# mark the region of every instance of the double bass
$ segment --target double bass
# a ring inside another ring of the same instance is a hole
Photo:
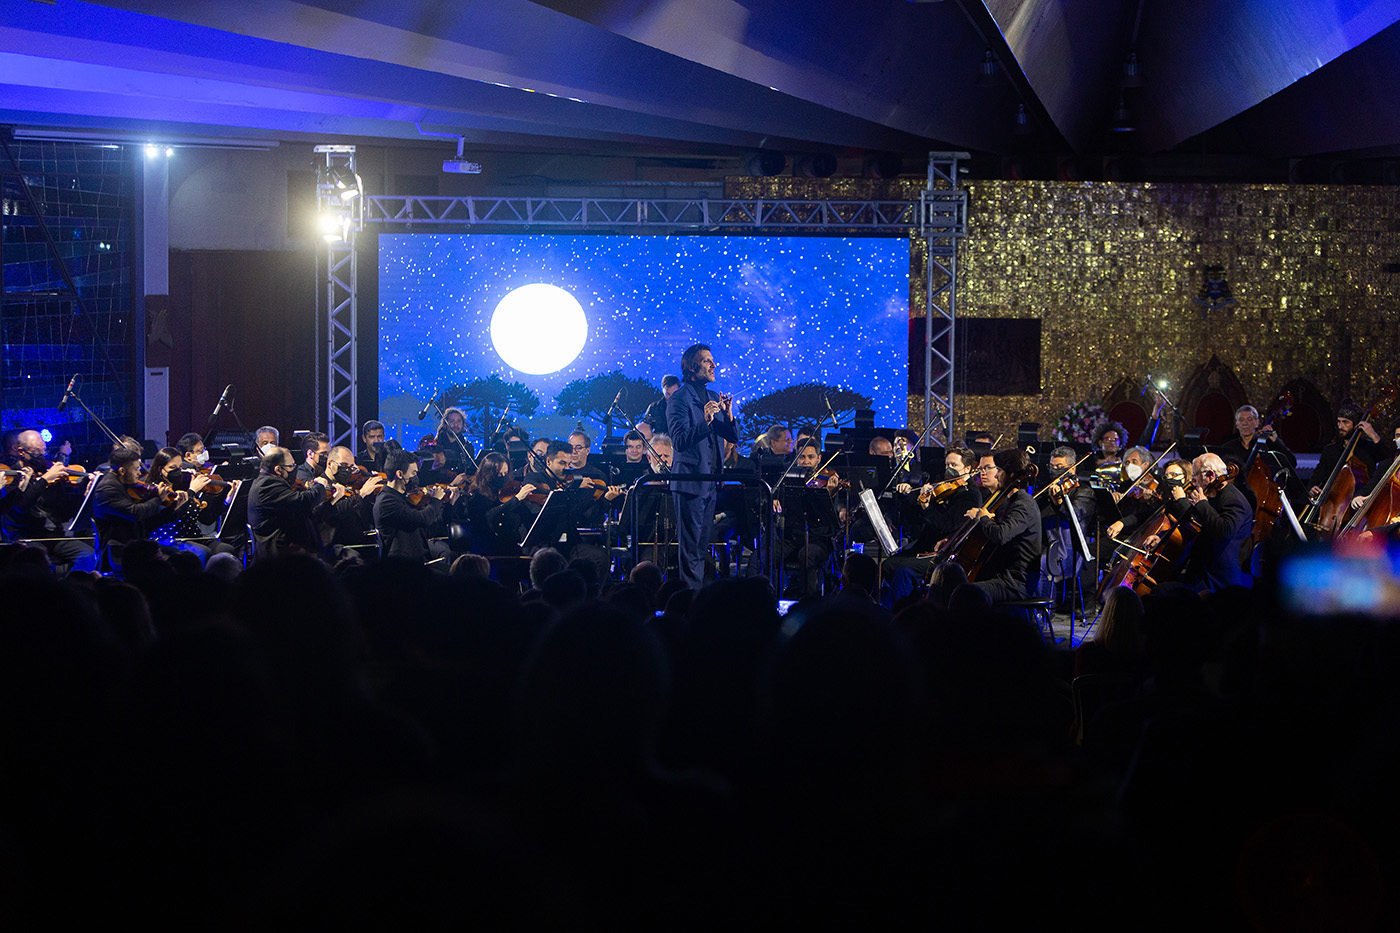
[[[1269,538],[1279,517],[1283,513],[1282,491],[1274,479],[1271,471],[1260,455],[1267,440],[1263,435],[1274,423],[1287,417],[1291,413],[1293,398],[1290,391],[1284,390],[1263,420],[1254,437],[1243,470],[1246,485],[1253,494],[1257,504],[1254,517],[1253,544],[1256,548]]]
[[[1311,502],[1300,518],[1302,524],[1312,526],[1321,536],[1334,537],[1344,524],[1357,486],[1368,481],[1366,464],[1354,454],[1362,433],[1359,429],[1360,422],[1370,422],[1381,407],[1395,401],[1397,390],[1394,383],[1388,383],[1381,391],[1376,399],[1357,423],[1325,484],[1321,486],[1319,496]]]

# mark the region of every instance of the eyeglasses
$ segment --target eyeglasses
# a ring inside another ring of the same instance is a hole
[[[579,452],[588,449],[588,447],[581,445],[572,445],[572,450],[575,452]]]
[[[987,473],[994,472],[996,469],[995,465],[985,465],[977,467],[977,472],[982,473]]]

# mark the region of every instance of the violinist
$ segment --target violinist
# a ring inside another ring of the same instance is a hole
[[[500,534],[504,516],[510,512],[523,510],[527,499],[537,489],[533,484],[509,479],[509,462],[503,454],[491,451],[480,458],[477,472],[469,484],[466,503],[466,514],[471,536],[470,551],[487,556],[516,556],[520,554],[519,539]],[[518,527],[518,521],[511,524]]]
[[[1119,518],[1110,522],[1104,531],[1108,538],[1118,538],[1124,534],[1129,534],[1154,513],[1162,503],[1152,491],[1138,482],[1144,471],[1150,468],[1153,462],[1150,452],[1142,447],[1134,447],[1124,452],[1118,470],[1112,479],[1110,494],[1118,510]]]
[[[356,464],[351,449],[336,445],[325,454],[324,475],[329,481],[351,491],[342,496],[333,497],[329,510],[321,510],[316,517],[324,551],[334,560],[345,555],[345,547],[361,548],[374,542],[369,533],[374,528],[373,505],[375,497],[384,486],[386,477],[378,473],[368,474]]]
[[[85,541],[67,537],[66,525],[76,514],[86,490],[86,476],[81,469],[67,467],[60,461],[51,462],[47,456],[47,446],[38,431],[26,430],[13,436],[6,451],[10,466],[28,474],[27,486],[19,493],[6,496],[6,507],[0,511],[0,535],[7,541],[27,539],[44,548],[53,564],[62,572],[69,570],[88,572],[96,569],[97,561],[93,547]]]
[[[1041,567],[1046,578],[1053,580],[1072,580],[1078,576],[1083,566],[1083,556],[1078,545],[1068,511],[1073,508],[1081,532],[1091,528],[1095,512],[1094,492],[1087,484],[1078,482],[1071,471],[1078,458],[1072,447],[1057,447],[1051,451],[1049,459],[1050,482],[1044,494],[1037,497],[1041,514],[1044,551]]]
[[[190,432],[180,437],[175,445],[185,466],[196,469],[203,467],[208,462],[209,456],[201,435]]]
[[[330,449],[329,438],[325,433],[313,432],[306,435],[303,440],[304,461],[296,468],[293,480],[307,484],[319,476],[326,475],[325,461]]]
[[[213,481],[210,475],[198,471],[187,472],[186,467],[189,461],[185,460],[180,448],[161,448],[153,459],[147,472],[147,483],[163,490],[189,492],[190,500],[176,508],[174,517],[168,522],[153,529],[147,536],[161,545],[194,553],[204,562],[213,553],[238,553],[238,549],[222,542],[214,540],[202,523],[205,512],[218,512],[218,508],[201,508],[197,498]],[[211,539],[209,545],[189,539]]]
[[[1181,525],[1198,529],[1194,542],[1186,553],[1186,565],[1182,571],[1182,582],[1202,592],[1214,592],[1230,586],[1249,586],[1253,580],[1243,568],[1247,565],[1252,544],[1254,513],[1244,493],[1231,482],[1225,464],[1217,454],[1205,453],[1194,459],[1188,482],[1178,462],[1171,463],[1164,474],[1167,491],[1166,511]],[[1146,540],[1150,549],[1159,543],[1153,535]]]
[[[1042,535],[1039,511],[1035,500],[1014,482],[1028,473],[1031,463],[1029,455],[1022,448],[1009,448],[982,456],[978,469],[983,488],[994,494],[1000,490],[1012,490],[1000,500],[995,512],[990,511],[983,505],[967,510],[965,518],[976,521],[988,544],[994,548],[974,585],[986,592],[994,603],[1027,598],[1037,590]]]
[[[1272,424],[1262,425],[1259,411],[1249,404],[1238,408],[1234,417],[1236,431],[1215,450],[1225,458],[1231,458],[1242,464],[1247,461],[1251,449],[1257,445],[1261,448],[1260,454],[1269,454],[1270,474],[1283,467],[1296,468],[1297,458],[1279,437]],[[1243,482],[1245,477],[1241,476],[1238,481]]]
[[[122,436],[121,443],[113,446],[109,458],[111,468],[98,482],[93,497],[96,538],[102,549],[99,565],[104,571],[120,570],[123,551],[131,541],[147,538],[151,530],[175,522],[179,511],[190,502],[190,492],[173,490],[161,475],[158,482],[147,484],[140,483],[142,462],[140,444],[131,438]],[[163,466],[179,460],[173,452],[165,458]],[[163,549],[168,553],[174,549],[168,545]]]
[[[387,453],[385,442],[386,435],[384,425],[376,420],[365,421],[362,428],[360,452],[355,461],[372,472],[385,472],[385,460]]]
[[[271,454],[280,444],[280,432],[273,426],[267,425],[258,428],[255,432],[255,447],[261,457]]]
[[[306,554],[320,557],[322,546],[317,523],[344,494],[344,487],[334,487],[324,475],[318,477],[298,491],[292,480],[296,465],[289,449],[278,447],[261,458],[259,476],[252,482],[248,502],[248,523],[253,532],[255,561],[268,559],[283,554]]]
[[[399,450],[390,454],[386,461],[387,484],[377,495],[373,508],[374,523],[378,534],[380,555],[385,558],[401,558],[425,563],[434,560],[440,561],[438,565],[445,573],[450,550],[445,541],[429,539],[428,528],[443,518],[445,504],[455,503],[462,487],[429,486],[419,506],[409,500],[409,493],[418,489],[418,455],[413,451]]]
[[[976,457],[971,449],[964,447],[953,447],[945,450],[943,483],[923,485],[914,501],[919,513],[913,532],[913,540],[898,552],[884,561],[881,570],[883,577],[891,583],[891,598],[894,603],[911,593],[918,581],[928,576],[934,561],[931,553],[938,542],[947,538],[957,530],[969,510],[979,507],[983,501],[978,489],[969,483],[975,472]]]
[[[1368,474],[1374,475],[1377,461],[1383,456],[1382,438],[1369,421],[1362,420],[1362,411],[1350,403],[1339,406],[1336,418],[1338,437],[1322,448],[1318,464],[1311,477],[1310,499],[1317,500],[1323,492],[1321,485],[1327,482],[1355,430],[1361,432],[1352,457],[1362,462]],[[1358,476],[1358,486],[1362,486],[1364,478]]]
[[[781,505],[783,564],[788,582],[783,592],[783,599],[797,599],[820,594],[822,568],[833,550],[833,540],[838,530],[832,500],[837,488],[836,483],[828,483],[819,488],[805,486],[820,464],[820,453],[814,440],[802,441],[795,463],[794,474],[797,478],[786,481],[779,493]]]

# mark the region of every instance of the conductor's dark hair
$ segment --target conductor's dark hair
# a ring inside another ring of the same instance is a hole
[[[398,472],[407,470],[410,465],[417,461],[418,457],[416,452],[400,449],[389,454],[386,459],[385,470],[390,479],[396,479]]]
[[[711,351],[711,346],[704,344],[696,344],[689,347],[684,351],[681,362],[682,378],[687,381],[692,379],[699,369],[699,354],[703,351]]]

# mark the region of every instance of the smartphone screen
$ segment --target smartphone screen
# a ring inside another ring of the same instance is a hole
[[[1392,546],[1385,550],[1321,550],[1304,551],[1287,556],[1279,566],[1279,596],[1282,607],[1291,614],[1304,617],[1347,615],[1389,619],[1400,618],[1400,550]]]

